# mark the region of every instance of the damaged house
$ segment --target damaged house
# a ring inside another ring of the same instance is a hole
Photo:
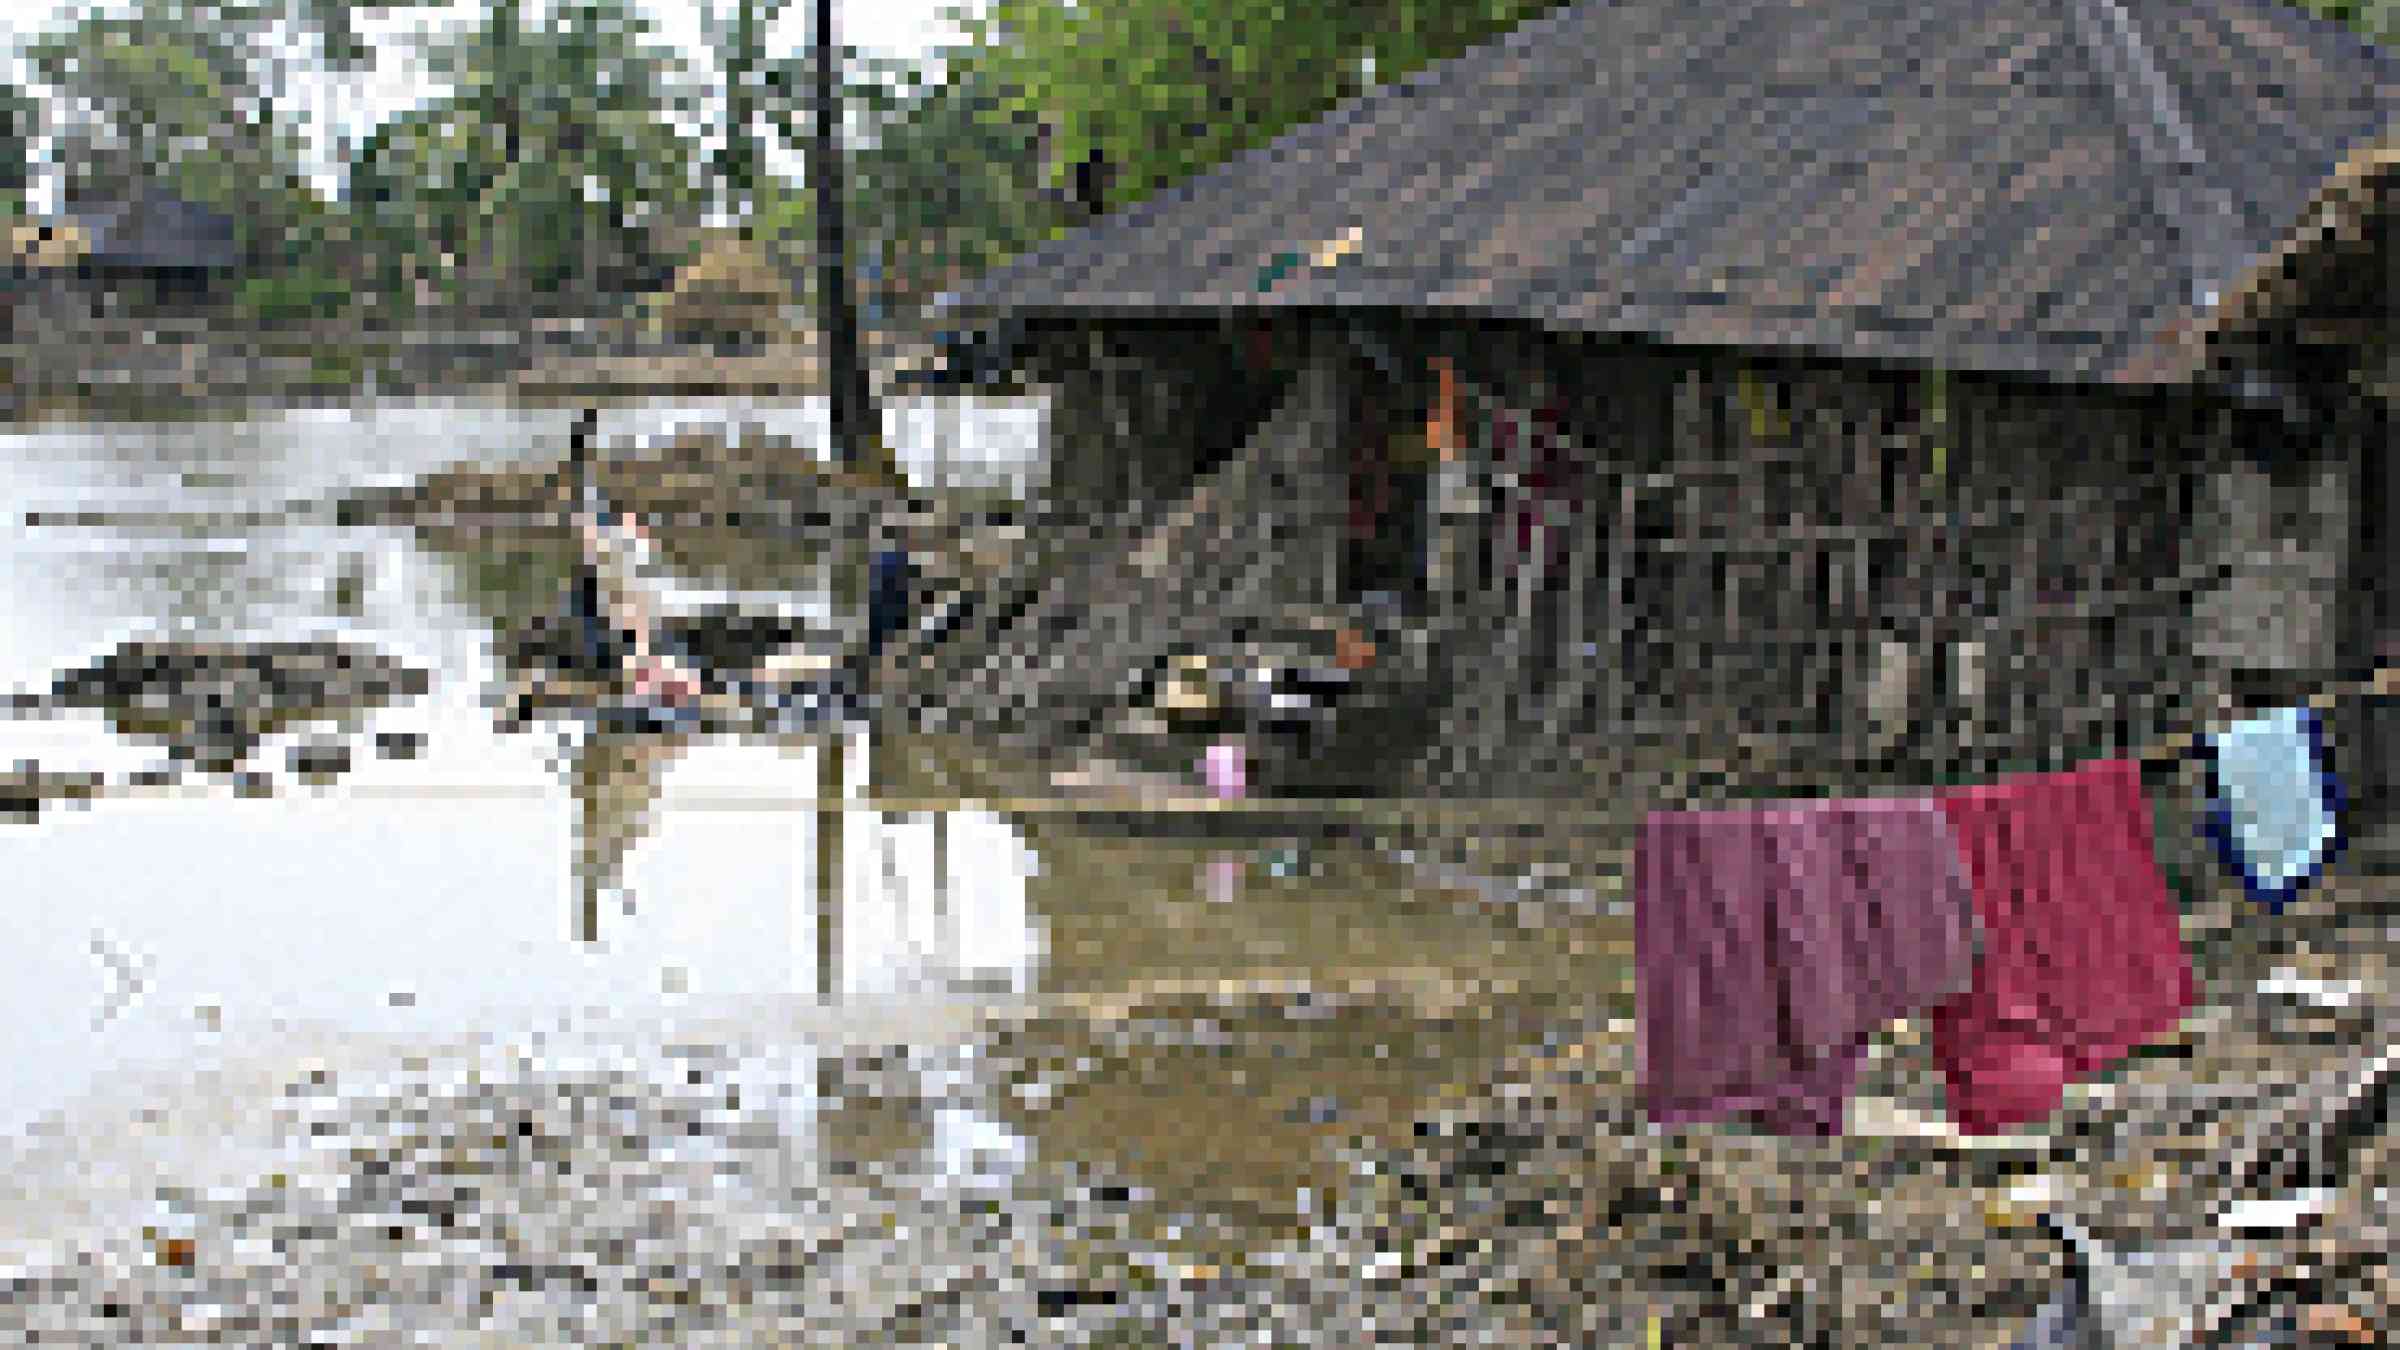
[[[955,604],[886,670],[925,719],[1004,732],[1049,751],[1191,759],[1156,710],[1182,664],[1221,665],[1311,621],[1342,635],[1357,684],[1337,730],[1271,771],[1280,785],[1476,794],[1606,792],[1640,755],[1717,766],[1727,790],[1978,773],[2131,748],[2243,698],[2354,673],[2388,645],[2388,397],[2233,337],[2268,322],[2265,274],[2293,271],[2294,236],[2327,182],[2391,123],[2400,60],[2279,0],[1743,0],[1582,0],[1025,256],[949,301],[1024,333],[1017,364],[1052,394],[1052,471],[1027,560],[1009,578]],[[2390,269],[2350,260],[2354,326],[2389,324]]]

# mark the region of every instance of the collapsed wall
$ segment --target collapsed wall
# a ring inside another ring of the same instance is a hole
[[[1173,657],[1271,626],[1292,609],[1329,600],[1330,567],[1320,565],[1339,505],[1324,447],[1333,443],[1333,386],[1327,375],[1301,376],[1240,447],[1178,498],[1126,511],[1039,548],[1005,581],[971,598],[977,613],[940,642],[920,641],[886,670],[921,724],[995,738],[1012,749],[1048,755],[1087,749],[1110,732],[1112,717],[1141,700]]]
[[[2191,724],[2237,676],[2321,681],[2356,647],[2336,601],[2352,528],[2339,508],[2355,445],[2320,427],[2299,435],[2209,398],[2030,387],[2026,383],[1638,347],[1484,338],[1471,358],[1468,430],[1435,474],[1422,637],[1434,655],[1428,680],[1341,708],[1338,742],[1372,743],[1390,762],[1371,782],[1401,796],[1571,799],[1589,806],[1926,785],[2134,750]],[[1172,479],[1155,440],[1170,428],[1142,414],[1098,418],[1102,439],[1071,449],[1103,511],[1054,517],[1004,580],[965,595],[945,638],[907,643],[891,683],[921,721],[1053,758],[1096,751],[1191,769],[1188,743],[1132,730],[1176,656],[1230,656],[1289,632],[1296,610],[1341,615],[1336,574],[1346,507],[1344,363],[1331,343],[1282,364],[1302,370],[1229,458],[1191,479]],[[1193,380],[1153,361],[1140,380],[1149,407],[1196,406]],[[1111,476],[1151,488],[1104,491]]]

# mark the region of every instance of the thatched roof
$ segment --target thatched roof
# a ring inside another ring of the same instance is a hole
[[[2190,359],[2292,368],[2310,366],[2346,374],[2363,369],[2375,357],[2389,355],[2394,317],[2400,310],[2400,254],[2393,251],[2393,219],[2400,214],[2400,128],[2349,155],[2328,179],[2284,238],[2228,297],[2201,334],[2212,350],[2191,352]]]
[[[85,260],[94,265],[119,268],[199,271],[230,269],[239,261],[232,216],[164,193],[152,192],[88,215],[83,226],[90,242]]]
[[[712,232],[702,239],[691,261],[679,270],[667,290],[654,298],[653,313],[659,321],[671,329],[753,334],[775,334],[783,331],[782,309],[792,302],[791,289],[765,245],[730,231]]]
[[[1564,329],[2086,379],[2148,381],[2174,366],[2159,359],[2275,242],[2340,158],[2400,108],[2400,60],[2279,0],[1736,0],[1582,0],[1468,54],[1366,95],[1208,174],[1038,250],[953,298],[956,309],[1076,320],[1344,308],[1519,319]]]

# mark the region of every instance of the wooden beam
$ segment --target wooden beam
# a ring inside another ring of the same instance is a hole
[[[839,996],[840,929],[843,888],[845,807],[845,742],[838,728],[820,737],[816,746],[817,782],[814,816],[815,847],[814,888],[815,984],[820,1001],[830,1003]]]

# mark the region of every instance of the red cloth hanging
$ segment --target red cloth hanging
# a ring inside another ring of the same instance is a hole
[[[1936,1058],[1947,1080],[1953,1117],[1966,1133],[1988,1133],[2044,1118],[2059,1108],[2066,1084],[2093,1075],[2177,1023],[2193,996],[2193,978],[2174,907],[2153,852],[2153,822],[2135,761],[2117,760],[1946,792],[1939,799],[1960,848],[1984,942],[1971,987],[1935,1010],[1932,1029]]]

